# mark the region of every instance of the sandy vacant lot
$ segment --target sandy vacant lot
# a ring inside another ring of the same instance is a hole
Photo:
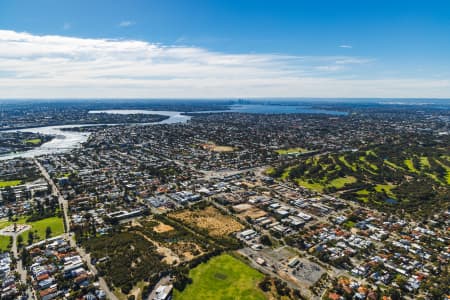
[[[234,148],[230,146],[222,146],[216,145],[212,143],[207,143],[209,144],[203,144],[202,147],[203,149],[214,152],[230,152],[234,151]]]
[[[220,236],[227,235],[231,233],[239,231],[243,229],[243,225],[238,222],[231,217],[227,215],[223,215],[219,210],[211,206],[209,206],[204,209],[192,211],[186,210],[170,214],[170,218],[171,217],[180,221],[191,227],[197,227],[201,229],[207,230],[211,236]]]
[[[153,228],[154,231],[158,233],[162,233],[170,231],[174,229],[172,226],[162,223],[158,223],[160,224],[154,227]]]
[[[260,217],[266,216],[267,214],[266,212],[250,204],[244,203],[246,204],[240,204],[233,206],[233,209],[237,212],[239,217],[242,218],[249,217],[252,219],[256,219]]]
[[[266,216],[267,214],[266,212],[262,210],[257,208],[253,208],[253,209],[248,210],[240,214],[239,213],[239,217],[243,217],[244,218],[248,216],[249,217],[253,220],[257,219],[258,218]]]

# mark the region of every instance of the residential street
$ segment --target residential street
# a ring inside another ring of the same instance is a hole
[[[68,201],[64,199],[56,185],[48,173],[42,165],[38,160],[34,159],[34,161],[40,170],[42,174],[52,188],[53,194],[58,197],[59,205],[63,208],[63,212],[65,225],[65,238],[69,241],[71,246],[76,248],[77,251],[85,262],[89,269],[94,275],[99,274],[95,267],[91,263],[90,257],[84,250],[84,249],[78,246],[69,231],[70,227],[70,219],[68,216]],[[99,277],[99,281],[100,287],[106,294],[109,299],[113,300],[117,300],[117,298],[113,292],[109,288],[105,280],[101,277]]]

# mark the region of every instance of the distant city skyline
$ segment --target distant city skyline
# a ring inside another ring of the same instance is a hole
[[[444,1],[323,1],[319,4],[308,1],[165,1],[49,1],[0,0],[0,99],[21,98],[250,98],[277,97],[416,98],[450,98],[450,2]]]

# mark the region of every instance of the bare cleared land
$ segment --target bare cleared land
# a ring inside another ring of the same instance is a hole
[[[190,227],[196,227],[207,231],[210,236],[217,237],[227,235],[242,230],[244,226],[230,216],[228,215],[222,214],[219,210],[212,206],[209,206],[203,209],[191,211],[192,210],[186,210],[169,214],[170,217],[188,225]]]

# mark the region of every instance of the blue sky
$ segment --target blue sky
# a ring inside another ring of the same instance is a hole
[[[249,1],[243,0],[143,1],[84,1],[48,1],[0,0],[0,87],[3,91],[0,98],[59,97],[99,98],[124,97],[152,98],[159,97],[378,97],[450,97],[450,1],[444,1]]]

